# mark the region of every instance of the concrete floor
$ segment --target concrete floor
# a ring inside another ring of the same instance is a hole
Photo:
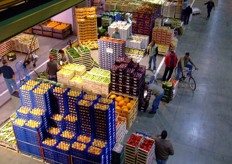
[[[231,91],[232,77],[230,71],[232,67],[231,63],[232,59],[230,54],[232,49],[230,46],[232,36],[230,10],[231,12],[232,1],[226,0],[216,1],[216,10],[212,12],[211,18],[206,21],[206,8],[203,4],[202,0],[196,0],[194,6],[200,8],[202,12],[201,15],[194,16],[191,23],[186,28],[184,35],[179,38],[177,53],[179,57],[184,55],[186,51],[190,52],[191,57],[199,68],[199,71],[194,74],[197,84],[197,88],[194,93],[186,89],[179,88],[176,98],[168,104],[162,103],[156,115],[152,116],[147,113],[140,112],[135,122],[125,138],[127,139],[130,134],[137,131],[141,131],[151,135],[158,134],[165,128],[168,132],[168,138],[172,141],[175,151],[175,155],[169,158],[168,164],[232,164],[231,148],[232,142],[232,131],[231,127],[232,123],[232,103],[231,99],[232,95]],[[0,149],[0,155],[1,159],[0,163],[24,164],[29,163],[38,163],[38,162],[15,153],[4,149]],[[147,57],[141,62],[147,64]],[[11,108],[10,103],[4,110]],[[159,73],[162,74],[164,66]],[[161,61],[162,57],[157,60]]]

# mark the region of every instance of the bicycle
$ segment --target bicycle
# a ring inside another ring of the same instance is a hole
[[[184,86],[188,85],[191,89],[193,91],[197,90],[196,89],[196,82],[192,75],[194,74],[192,73],[194,73],[196,69],[192,70],[187,70],[189,69],[185,70],[182,72],[182,75],[179,80],[179,84]],[[187,79],[189,80],[186,80]]]

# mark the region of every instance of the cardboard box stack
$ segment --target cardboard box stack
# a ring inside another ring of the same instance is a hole
[[[77,34],[79,43],[81,41],[95,41],[98,39],[97,28],[97,20],[96,9],[93,7],[89,8],[77,8],[76,11],[77,29]]]
[[[108,70],[110,70],[115,63],[117,57],[121,56],[125,56],[125,42],[124,40],[120,40],[106,37],[102,37],[102,38],[98,40],[99,50],[98,48],[99,60],[99,64],[100,68]]]
[[[166,53],[169,49],[173,39],[174,34],[174,30],[171,29],[167,27],[154,27],[153,30],[152,36],[152,40],[154,40],[158,45],[159,54],[166,54]],[[176,48],[176,45],[175,46]]]
[[[124,21],[120,21],[116,22],[113,22],[108,28],[108,32],[111,37],[114,32],[116,27],[120,28],[119,29],[119,32],[122,40],[127,40],[131,34],[132,32],[132,28],[131,24],[128,23]]]

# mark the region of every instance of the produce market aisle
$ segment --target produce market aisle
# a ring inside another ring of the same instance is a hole
[[[232,163],[231,149],[232,139],[231,122],[232,114],[231,110],[232,103],[231,99],[232,95],[231,90],[232,77],[230,71],[232,70],[231,59],[231,53],[232,49],[230,43],[232,35],[231,30],[231,17],[229,17],[232,4],[231,0],[216,1],[216,10],[212,12],[211,18],[206,21],[206,8],[203,4],[202,0],[196,0],[194,6],[201,9],[202,15],[194,16],[191,23],[186,28],[184,35],[180,37],[177,51],[178,57],[182,56],[185,51],[190,51],[191,57],[200,69],[194,76],[197,82],[197,90],[193,93],[187,90],[179,89],[177,96],[173,101],[168,104],[162,103],[156,115],[153,116],[147,113],[140,113],[136,121],[133,125],[128,134],[126,140],[132,132],[138,131],[142,131],[148,134],[159,133],[164,129],[168,130],[169,137],[173,143],[175,151],[175,155],[169,159],[168,164],[219,164],[223,163],[228,164]],[[1,163],[17,164],[18,163],[38,163],[36,160],[30,159],[24,157],[11,151],[5,151],[5,149],[0,149]],[[147,58],[142,62],[147,63]],[[160,73],[163,74],[163,67]]]

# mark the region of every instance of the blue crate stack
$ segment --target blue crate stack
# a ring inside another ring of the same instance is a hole
[[[40,94],[33,92],[34,102],[34,107],[44,109],[46,111],[46,115],[49,116],[51,116],[52,112],[50,101],[50,94],[49,89],[51,88],[47,89],[44,89],[40,87],[40,86],[39,84],[38,88],[45,90],[47,91],[43,94]],[[52,89],[52,86],[51,87]]]
[[[93,117],[93,106],[97,101],[99,98],[99,96],[85,94],[82,99],[78,100],[76,104],[76,108],[78,117],[78,120],[80,128],[80,134],[83,134],[88,136],[92,136],[92,138],[94,138],[94,134]],[[88,105],[81,105],[81,103],[88,103]],[[93,98],[90,98],[91,97]]]
[[[51,100],[53,103],[52,107],[53,109],[52,108],[53,113],[58,113],[62,115],[66,115],[68,112],[68,106],[67,93],[70,89],[67,88],[67,89],[56,87],[52,90],[52,100]],[[60,90],[60,92],[57,92],[57,90]]]
[[[34,104],[34,99],[32,89],[34,89],[34,87],[30,90],[29,91],[22,88],[27,87],[31,87],[29,86],[25,84],[26,85],[21,86],[19,90],[20,101],[22,106],[25,106],[33,108]]]
[[[70,89],[67,95],[68,107],[68,113],[71,114],[75,116],[77,116],[76,103],[77,100],[82,98],[84,94],[83,92],[79,92],[81,93],[77,96],[70,96],[69,93],[71,91]]]
[[[25,122],[22,127],[14,123],[13,121],[13,128],[17,143],[19,151],[20,151],[27,154],[35,156],[39,158],[43,158],[41,146],[41,141],[43,138],[44,128],[41,122],[38,128],[33,128],[29,127],[25,124],[27,121],[28,120],[24,120]],[[15,120],[19,119],[20,118],[16,118]]]

